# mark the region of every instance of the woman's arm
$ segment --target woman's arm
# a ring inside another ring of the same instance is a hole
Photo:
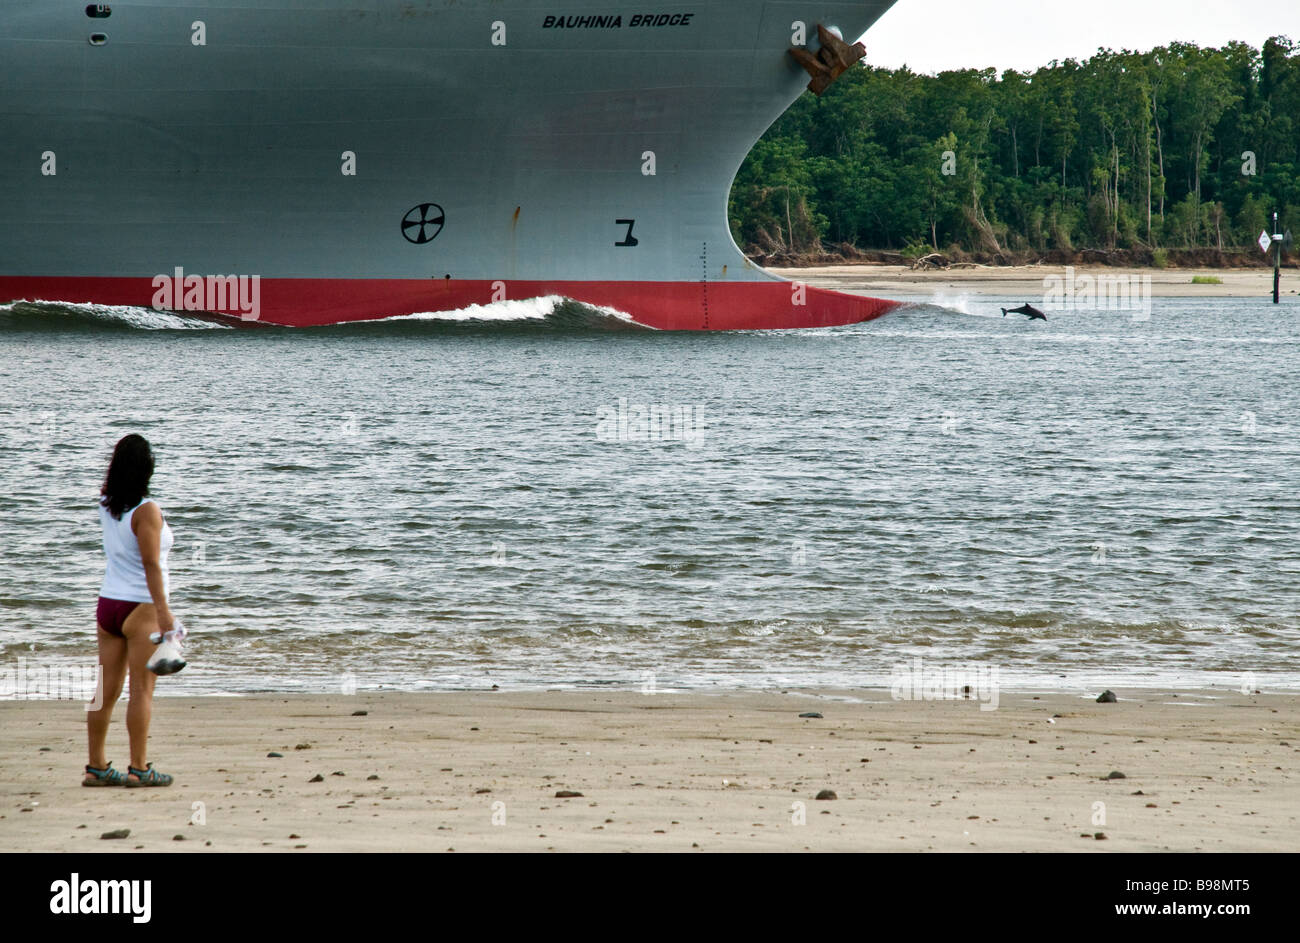
[[[175,626],[167,599],[162,571],[159,559],[163,517],[158,505],[151,501],[139,507],[133,515],[132,524],[135,531],[145,572],[147,585],[157,611],[159,630],[163,632],[171,631]]]

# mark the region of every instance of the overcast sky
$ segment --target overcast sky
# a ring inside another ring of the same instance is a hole
[[[919,72],[992,66],[998,69],[1031,70],[1054,59],[1086,58],[1102,46],[1142,50],[1175,41],[1195,42],[1199,45],[1221,45],[1234,38],[1258,47],[1270,36],[1283,34],[1300,43],[1300,0],[1078,0],[899,0],[865,36],[868,64],[889,67],[907,66]]]

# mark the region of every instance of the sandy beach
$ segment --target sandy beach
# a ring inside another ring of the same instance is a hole
[[[83,705],[70,701],[1,702],[3,777],[0,846],[5,851],[616,851],[1294,851],[1300,829],[1300,695],[1117,690],[1118,704],[1072,694],[1001,693],[998,709],[982,711],[974,700],[893,701],[887,691],[698,694],[558,691],[161,698],[156,702],[150,756],[178,782],[159,789],[81,788],[84,747]],[[109,758],[126,767],[126,733],[120,704],[109,740]],[[129,828],[126,840],[102,840],[103,832]]]
[[[771,268],[772,272],[786,278],[807,280],[810,284],[835,290],[874,293],[882,295],[968,292],[973,294],[1024,298],[1031,301],[1043,295],[1045,276],[1065,277],[1065,267],[1056,265],[1012,266],[980,266],[942,270],[915,271],[905,265],[846,264],[803,268]],[[1124,268],[1090,265],[1074,266],[1075,276],[1149,278],[1152,297],[1272,297],[1272,269],[1182,269]],[[1281,293],[1293,296],[1300,292],[1300,274],[1292,264],[1282,270]],[[1218,278],[1222,284],[1193,283],[1193,277]]]

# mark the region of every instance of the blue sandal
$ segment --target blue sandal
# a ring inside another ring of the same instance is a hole
[[[126,779],[124,784],[128,788],[147,786],[154,787],[168,786],[172,784],[173,776],[153,770],[153,764],[149,763],[144,770],[128,765],[129,774],[136,776],[137,780]]]
[[[110,760],[105,768],[99,769],[88,765],[84,768],[87,774],[94,777],[94,779],[83,779],[82,785],[88,787],[121,786],[126,785],[126,776],[119,771],[113,768]]]

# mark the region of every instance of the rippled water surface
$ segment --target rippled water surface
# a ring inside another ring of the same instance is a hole
[[[668,334],[629,329],[620,319],[577,306],[527,302],[461,319],[420,317],[318,329],[229,329],[141,310],[0,307],[0,640],[5,663],[93,663],[93,606],[103,568],[94,503],[111,443],[130,430],[148,436],[160,462],[153,489],[174,530],[173,606],[191,628],[190,669],[165,683],[171,693],[254,690],[636,684],[678,687],[888,684],[893,666],[920,657],[929,665],[986,664],[1019,683],[1210,683],[1300,687],[1300,414],[1300,308],[1237,300],[1158,299],[1146,323],[1118,313],[1060,313],[1044,324],[998,314],[1021,298],[909,306],[873,324],[803,332]],[[693,440],[619,441],[619,406],[662,405],[690,422],[668,428]]]

